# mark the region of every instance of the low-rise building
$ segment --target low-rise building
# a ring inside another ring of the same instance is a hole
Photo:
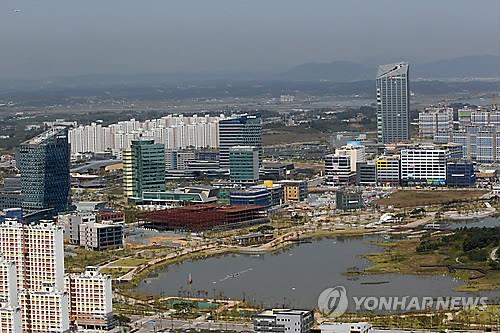
[[[325,176],[327,185],[335,186],[353,184],[355,181],[355,176],[356,174],[354,170],[352,170],[351,163],[351,156],[340,156],[333,154],[329,154],[331,155],[326,155],[324,160],[325,166]]]
[[[307,198],[308,194],[308,186],[307,181],[299,180],[285,180],[277,183],[283,185],[284,201],[285,203],[290,202],[296,202],[303,201]]]
[[[377,183],[377,172],[376,163],[373,161],[369,161],[367,162],[362,162],[357,164],[356,183],[357,185],[368,186],[375,186]]]
[[[166,207],[170,208],[193,204],[206,204],[215,203],[218,199],[219,189],[209,186],[188,186],[190,187],[180,188],[171,191],[151,192],[143,192],[141,198],[134,198],[133,200],[136,205],[144,207],[150,207],[157,208]]]
[[[119,248],[123,247],[124,243],[123,224],[119,223],[113,223],[109,221],[104,221],[100,223],[90,222],[80,224],[79,228],[80,232],[79,242],[80,246],[84,247],[88,250],[106,250]]]
[[[464,160],[452,160],[447,163],[447,173],[446,180],[447,186],[458,187],[468,187],[474,185],[476,181],[476,177],[473,162]]]
[[[264,188],[252,188],[243,190],[233,191],[230,194],[230,205],[254,205],[261,206],[267,208],[271,207],[272,203],[272,199],[271,192],[267,188],[263,187]]]
[[[336,191],[336,207],[337,209],[346,211],[351,210],[360,209],[364,207],[364,202],[362,196],[362,192],[360,191],[347,189],[343,188]]]
[[[392,186],[400,184],[400,155],[384,155],[376,160],[376,171],[377,183],[380,185],[390,185]]]
[[[444,185],[446,184],[446,164],[449,157],[449,153],[447,149],[438,148],[431,146],[414,147],[401,150],[401,182],[404,184],[415,184]]]
[[[254,331],[257,333],[310,333],[314,320],[312,311],[304,310],[280,309],[273,309],[271,310],[266,310],[253,318],[254,326]]]

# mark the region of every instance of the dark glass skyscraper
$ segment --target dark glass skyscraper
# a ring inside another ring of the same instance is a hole
[[[23,209],[29,212],[52,208],[55,213],[64,211],[68,208],[70,201],[70,146],[68,140],[68,129],[65,127],[54,127],[31,139],[21,143],[19,150],[19,166],[21,174],[21,189]]]
[[[376,79],[377,101],[377,130],[379,143],[391,143],[405,141],[410,138],[409,127],[409,67],[408,63],[398,63],[379,66]]]
[[[219,133],[220,167],[223,168],[229,169],[230,165],[229,160],[229,148],[236,146],[252,146],[257,148],[259,152],[259,165],[262,158],[262,124],[260,115],[243,115],[219,121]]]

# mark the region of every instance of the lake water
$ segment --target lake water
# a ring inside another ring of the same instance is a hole
[[[361,238],[323,239],[297,245],[279,252],[257,255],[227,255],[186,262],[171,266],[141,282],[137,289],[142,293],[170,296],[187,295],[188,290],[195,297],[200,290],[208,293],[208,297],[222,297],[234,299],[246,299],[256,304],[273,307],[315,308],[319,294],[326,288],[341,285],[345,287],[349,296],[452,296],[465,295],[452,290],[463,283],[448,276],[418,276],[394,274],[370,275],[354,279],[345,275],[346,271],[365,268],[369,265],[368,261],[359,257],[363,254],[381,251],[379,247],[374,246],[370,241],[379,240],[375,235]],[[486,292],[475,295],[500,295]],[[188,278],[191,274],[192,284],[188,285]]]
[[[452,220],[448,222],[447,227],[451,228],[452,229],[456,229],[465,227],[469,228],[474,227],[496,227],[500,226],[500,218],[496,217],[485,217],[487,218],[477,219],[468,220],[456,221],[458,220],[452,221]]]

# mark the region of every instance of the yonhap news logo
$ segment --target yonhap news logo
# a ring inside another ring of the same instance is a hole
[[[488,297],[451,296],[449,297],[445,296],[433,297],[427,296],[423,297],[411,296],[374,296],[348,297],[347,291],[344,286],[337,286],[332,288],[328,288],[321,292],[318,298],[318,310],[325,316],[335,318],[343,315],[351,304],[350,310],[358,312],[398,312],[429,311],[431,310],[440,311],[479,308],[484,308],[488,303]]]
[[[333,288],[328,288],[323,291],[319,296],[318,301],[318,307],[321,313],[330,317],[338,317],[344,314],[347,310],[349,301],[347,295],[346,288],[342,286],[337,286]]]

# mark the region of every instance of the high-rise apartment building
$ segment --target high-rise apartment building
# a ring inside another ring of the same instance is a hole
[[[125,195],[130,198],[135,197],[141,197],[143,192],[158,192],[165,191],[165,152],[164,145],[155,143],[153,139],[141,139],[132,141],[131,147],[123,151],[123,182]]]
[[[200,116],[195,115],[187,117],[180,115],[169,115],[164,117],[156,119],[150,119],[142,122],[132,119],[115,123],[108,126],[104,126],[97,122],[72,128],[69,132],[69,138],[71,145],[71,150],[72,154],[91,152],[99,152],[110,151],[120,156],[121,151],[130,147],[132,141],[144,137],[152,138],[156,143],[164,144],[167,150],[193,148],[198,149],[207,148],[216,148],[218,145],[218,125],[219,119],[224,119],[224,115],[218,116],[212,116],[208,115]]]
[[[65,211],[68,207],[70,200],[70,147],[68,141],[68,129],[65,127],[55,127],[33,138],[22,143],[19,149],[19,166],[21,174],[21,184],[22,202],[23,208],[27,211],[35,211],[45,209],[53,209],[55,213]]]
[[[229,158],[230,180],[235,183],[256,183],[259,179],[259,158],[260,152],[258,147],[250,146],[234,146],[229,148]]]
[[[17,286],[17,276],[15,263],[4,259],[0,255],[0,332],[5,333],[21,333],[22,331],[21,310],[18,303]]]
[[[219,133],[220,165],[221,168],[229,169],[229,148],[236,146],[253,146],[257,148],[259,152],[259,166],[262,158],[262,123],[260,115],[241,115],[219,121]]]
[[[390,143],[406,141],[410,138],[409,125],[409,65],[404,62],[379,66],[376,79],[377,107],[377,131],[379,143]]]
[[[419,113],[419,136],[424,137],[432,138],[438,134],[443,134],[450,133],[453,129],[453,108],[438,108],[428,108],[423,111]]]
[[[66,277],[66,286],[70,293],[70,319],[79,328],[94,330],[108,330],[113,328],[112,286],[111,279],[108,275],[101,274],[96,267],[87,267],[83,273],[69,274]]]
[[[69,306],[67,293],[64,288],[64,262],[63,239],[63,229],[50,221],[41,221],[36,224],[22,224],[15,220],[7,220],[0,225],[0,253],[5,260],[14,263],[15,267],[17,285],[15,289],[20,307],[23,332],[69,332],[68,310]],[[5,286],[9,280],[1,279],[0,284]],[[12,284],[7,288],[13,288]]]
[[[75,323],[84,322],[83,317],[89,319],[94,328],[112,328],[111,285],[109,278],[93,272],[67,276],[65,282],[64,269],[63,228],[50,221],[41,221],[37,223],[27,224],[20,223],[15,220],[5,220],[0,226],[0,328],[7,327],[18,327],[19,317],[23,332],[42,333],[56,332],[61,333],[69,332],[71,322]],[[70,305],[70,293],[78,305]],[[1,330],[0,332],[22,332],[16,329]]]

